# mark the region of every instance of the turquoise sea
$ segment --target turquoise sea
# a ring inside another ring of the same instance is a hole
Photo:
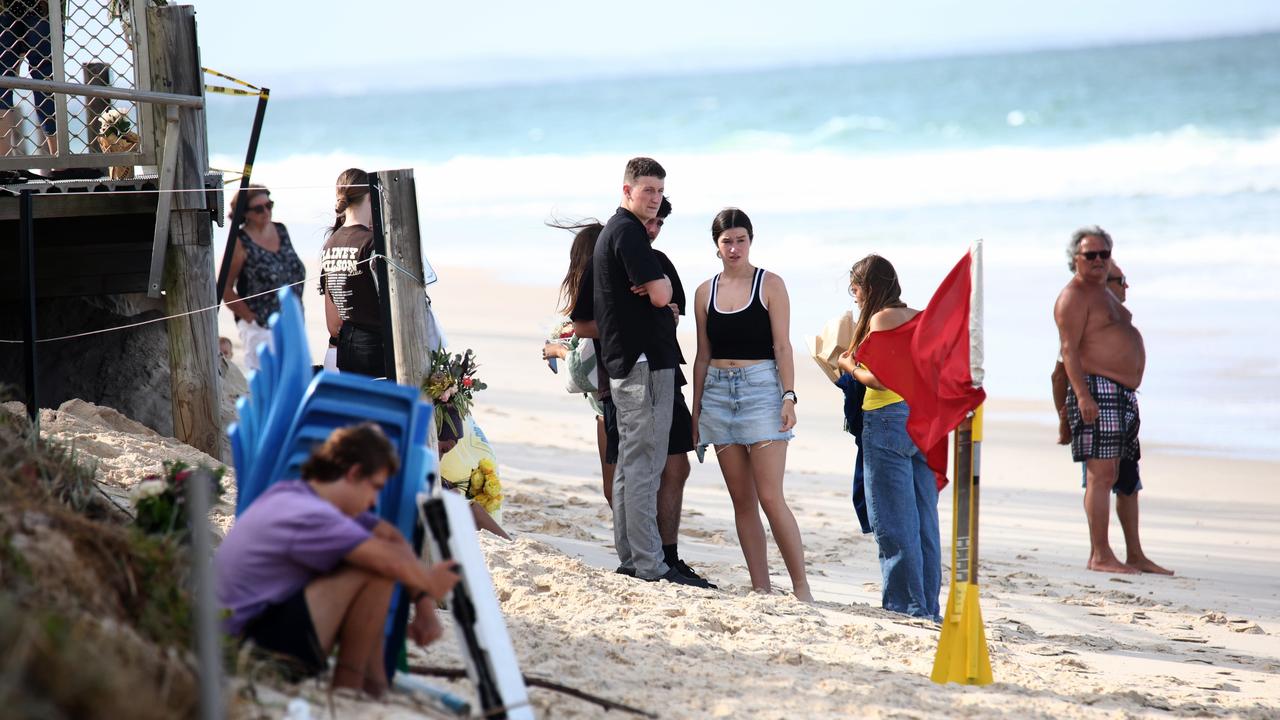
[[[551,217],[607,217],[619,201],[621,168],[630,155],[649,154],[665,164],[674,213],[659,241],[691,287],[717,270],[708,224],[717,209],[734,204],[751,214],[758,232],[752,259],[786,278],[793,297],[792,339],[798,344],[852,304],[846,290],[848,266],[868,252],[880,252],[896,263],[910,304],[922,307],[946,272],[978,237],[984,239],[986,263],[987,388],[994,397],[1044,399],[1057,349],[1051,304],[1068,277],[1064,247],[1075,227],[1096,222],[1114,234],[1116,257],[1130,281],[1129,305],[1148,345],[1148,368],[1141,395],[1144,442],[1200,451],[1280,459],[1280,34],[1156,44],[683,75],[559,81],[542,84],[298,97],[274,87],[254,178],[273,187],[277,219],[288,224],[302,252],[317,252],[330,214],[333,178],[346,166],[415,169],[426,256],[437,266],[483,266],[512,281],[553,286],[564,273],[569,237],[542,224]],[[239,169],[254,107],[250,100],[211,96],[209,122],[215,166]],[[1024,419],[1048,425],[1053,419],[1037,413]]]

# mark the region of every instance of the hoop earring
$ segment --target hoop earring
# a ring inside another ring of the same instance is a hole
[[[719,251],[717,251],[716,255],[717,259],[723,259],[722,253]]]

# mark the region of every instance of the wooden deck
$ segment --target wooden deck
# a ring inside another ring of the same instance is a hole
[[[106,179],[44,182],[0,186],[0,237],[17,238],[19,214],[17,193],[24,189],[32,190],[36,251],[36,285],[38,298],[145,292],[152,258],[158,179],[154,175],[125,180]],[[0,301],[18,301],[19,263],[16,242],[0,244]],[[205,204],[213,219],[222,221],[222,174],[210,173],[205,176]]]

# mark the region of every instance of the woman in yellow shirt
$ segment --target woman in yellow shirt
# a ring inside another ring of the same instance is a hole
[[[879,549],[882,578],[882,604],[885,609],[940,622],[939,594],[941,582],[939,525],[937,509],[938,495],[934,475],[925,462],[924,454],[914,443],[905,430],[909,409],[899,394],[881,384],[872,372],[856,361],[856,350],[871,332],[893,330],[919,313],[900,300],[901,287],[891,262],[873,253],[854,264],[850,272],[850,291],[860,309],[852,340],[852,349],[840,356],[839,366],[868,388],[863,401],[863,462],[868,515]]]

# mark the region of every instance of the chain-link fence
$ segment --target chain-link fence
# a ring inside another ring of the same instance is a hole
[[[113,87],[128,90],[147,90],[150,84],[146,65],[145,0],[0,0],[0,76]],[[112,100],[22,89],[0,89],[0,168],[113,167],[112,176],[127,176],[143,150],[144,128],[149,121],[139,103],[126,100]]]

